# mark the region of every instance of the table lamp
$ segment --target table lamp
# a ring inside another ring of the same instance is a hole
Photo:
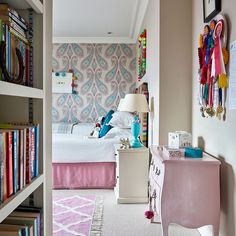
[[[131,131],[133,136],[133,139],[131,145],[132,148],[139,148],[143,146],[138,137],[139,137],[140,131],[140,127],[139,118],[137,113],[140,112],[149,112],[149,108],[148,105],[147,100],[144,94],[128,94],[124,97],[126,98],[121,99],[118,109],[120,111],[134,112],[135,114],[131,127]]]

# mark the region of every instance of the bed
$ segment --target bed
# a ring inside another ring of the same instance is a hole
[[[130,129],[122,129],[115,127],[110,130],[104,138],[90,138],[89,135],[95,124],[87,123],[80,123],[72,126],[65,125],[66,128],[59,128],[60,132],[53,132],[52,148],[53,172],[53,188],[57,189],[68,188],[66,189],[85,188],[103,188],[107,189],[114,188],[115,184],[115,161],[114,144],[118,144],[121,137],[130,137],[131,133]]]

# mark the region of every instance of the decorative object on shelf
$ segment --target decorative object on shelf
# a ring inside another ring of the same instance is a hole
[[[163,146],[163,154],[168,157],[171,158],[179,158],[184,157],[184,149],[180,148],[182,149],[176,148],[171,148],[167,146]]]
[[[184,149],[185,155],[185,157],[198,158],[202,158],[203,156],[203,150],[200,148],[187,147]]]
[[[221,0],[203,0],[203,7],[204,19],[204,23],[207,23],[208,22],[214,17],[221,11]]]
[[[123,149],[129,149],[130,147],[130,145],[129,138],[120,138],[120,148]]]
[[[0,6],[0,69],[0,80],[13,83],[30,86],[32,87],[33,85],[32,77],[33,73],[33,67],[31,62],[32,54],[30,50],[32,49],[32,45],[33,33],[31,29],[31,25],[26,22],[24,18],[20,16],[18,12],[13,9],[6,3],[1,3]],[[29,13],[29,20],[30,18],[30,11]]]
[[[1,70],[5,81],[20,84],[24,84],[24,71],[25,69],[23,59],[21,52],[18,48],[15,48],[15,52],[12,53],[15,53],[18,60],[18,62],[19,72],[17,76],[13,75],[10,75],[7,69],[6,62],[6,54],[5,56],[6,48],[6,43],[5,41],[1,41],[0,46],[0,68]]]
[[[203,117],[211,117],[215,116],[220,120],[223,115],[223,120],[227,119],[226,118],[226,109],[225,105],[226,99],[226,91],[228,87],[228,80],[225,67],[228,63],[229,58],[229,54],[227,50],[227,22],[224,16],[219,15],[209,23],[204,26],[204,33],[200,35],[199,46],[198,50],[199,62],[198,81],[199,79],[199,99],[200,111]]]
[[[177,131],[173,132],[169,132],[168,135],[168,147],[171,148],[176,149],[180,148],[189,147],[192,145],[192,138],[191,134],[185,131]]]
[[[145,74],[146,72],[146,46],[147,36],[147,32],[145,28],[142,33],[140,35],[138,39],[138,81],[140,81]]]
[[[134,148],[139,148],[143,146],[138,137],[139,137],[140,133],[140,127],[139,118],[137,114],[137,112],[149,112],[149,109],[148,104],[146,98],[144,94],[127,94],[122,102],[123,103],[119,105],[119,110],[122,111],[135,112],[136,114],[134,117],[131,127],[132,135],[133,135],[133,139],[131,143],[131,147]]]
[[[55,93],[72,93],[72,79],[73,73],[59,72],[53,72],[52,75],[52,82],[53,80],[52,87],[52,92]]]

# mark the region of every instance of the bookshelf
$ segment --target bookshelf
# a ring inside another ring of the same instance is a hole
[[[39,168],[39,176],[33,179],[31,183],[3,202],[0,206],[0,223],[16,208],[22,203],[33,202],[35,206],[43,208],[43,236],[52,236],[52,203],[51,180],[51,99],[51,79],[52,37],[52,0],[5,0],[4,3],[8,3],[12,8],[16,10],[27,20],[28,9],[33,9],[33,31],[34,29],[33,50],[33,74],[34,76],[33,87],[29,87],[22,85],[15,84],[3,81],[0,81],[0,123],[13,122],[29,122],[29,112],[33,113],[33,122],[40,124]],[[29,201],[30,194],[31,196]]]

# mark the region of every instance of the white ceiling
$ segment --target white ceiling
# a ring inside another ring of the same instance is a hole
[[[135,43],[139,32],[148,2],[148,0],[53,0],[53,32],[54,42],[64,42],[93,43]],[[108,32],[113,32],[109,36]]]

